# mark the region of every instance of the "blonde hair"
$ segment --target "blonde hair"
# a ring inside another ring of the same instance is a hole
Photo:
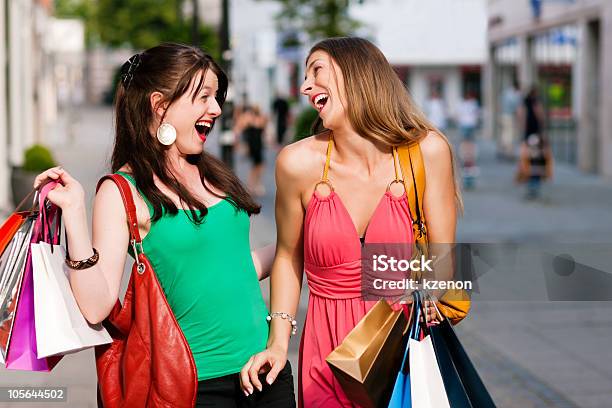
[[[391,147],[395,147],[411,142],[418,142],[427,135],[430,130],[440,135],[447,143],[451,152],[451,161],[455,186],[455,199],[457,208],[462,212],[463,206],[459,184],[457,180],[456,162],[451,145],[445,135],[433,126],[412,100],[407,90],[381,51],[368,40],[355,37],[339,37],[322,40],[312,47],[307,58],[317,51],[322,51],[329,55],[339,67],[342,73],[346,97],[350,103],[345,108],[349,121],[356,132],[364,137],[378,141]],[[315,134],[325,130],[319,117],[313,128]]]

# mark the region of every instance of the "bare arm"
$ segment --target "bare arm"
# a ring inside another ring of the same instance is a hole
[[[303,177],[300,170],[296,168],[295,160],[290,148],[285,148],[279,155],[277,160],[276,175],[277,190],[275,212],[276,212],[277,236],[276,254],[271,273],[271,312],[285,312],[294,316],[297,310],[303,275],[303,228],[304,210],[301,199],[300,181]],[[261,391],[261,383],[258,378],[259,370],[266,366],[271,367],[266,380],[270,385],[286,363],[291,330],[290,322],[284,319],[275,318],[271,322],[267,349],[251,358],[243,368],[241,372],[241,381],[243,389],[249,393],[253,393],[253,386]]]
[[[427,223],[429,243],[454,243],[456,230],[457,212],[455,201],[455,183],[452,166],[450,146],[444,138],[435,132],[430,132],[420,143],[425,168],[426,182],[423,204],[423,209]]]
[[[275,258],[271,276],[271,312],[288,312],[294,316],[297,310],[303,275],[303,230],[304,210],[302,203],[299,179],[301,175],[295,169],[293,159],[286,151],[278,156],[276,172],[277,193],[275,207],[275,217],[277,221],[277,234],[278,238]],[[274,319],[272,322],[268,345],[280,346],[286,350],[288,346],[291,327],[284,320]]]
[[[120,283],[124,267],[129,238],[125,212],[118,189],[110,181],[104,182],[95,200],[93,224],[93,244],[90,238],[83,192],[80,184],[63,169],[57,170],[52,169],[38,176],[35,187],[48,178],[61,181],[63,185],[59,185],[49,193],[48,199],[62,208],[66,231],[68,239],[67,243],[71,260],[80,260],[89,258],[93,253],[92,247],[96,248],[100,254],[98,263],[92,267],[84,270],[70,270],[69,281],[76,300],[83,315],[92,324],[99,323],[108,316],[118,297]]]
[[[426,180],[426,186],[424,194],[423,209],[427,225],[430,252],[429,255],[434,261],[433,279],[441,281],[449,281],[454,279],[454,270],[451,250],[455,241],[457,210],[455,195],[455,182],[452,165],[450,146],[442,136],[434,132],[430,132],[420,143],[425,168]],[[444,291],[433,290],[433,294],[438,298],[442,298]],[[431,318],[437,316],[433,312]]]

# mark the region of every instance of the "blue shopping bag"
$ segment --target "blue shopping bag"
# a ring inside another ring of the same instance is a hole
[[[409,335],[400,370],[397,376],[396,380],[389,403],[388,408],[411,408],[411,393],[410,376],[408,364],[408,357],[410,338],[418,340],[420,335],[420,326],[419,322],[421,314],[421,302],[420,295],[416,290],[413,294],[413,303],[410,321]]]

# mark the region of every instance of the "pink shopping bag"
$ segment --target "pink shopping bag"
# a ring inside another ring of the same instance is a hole
[[[31,253],[29,249],[22,283],[20,296],[12,331],[11,338],[6,360],[6,368],[10,369],[32,371],[51,371],[63,356],[56,356],[39,359],[37,357],[37,350],[35,324],[33,280]],[[39,199],[39,211],[30,243],[45,242],[52,243],[56,238],[49,235],[46,222],[59,216],[57,207],[53,206],[50,211],[45,210],[45,202],[47,194],[56,186],[57,182],[51,182],[41,188]]]

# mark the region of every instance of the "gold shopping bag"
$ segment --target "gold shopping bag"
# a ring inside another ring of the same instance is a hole
[[[329,354],[326,360],[336,378],[340,383],[348,398],[363,407],[378,407],[387,405],[402,361],[402,354],[407,338],[406,334],[408,322],[402,310],[394,311],[385,300],[380,300],[373,307],[353,329],[336,349]]]

